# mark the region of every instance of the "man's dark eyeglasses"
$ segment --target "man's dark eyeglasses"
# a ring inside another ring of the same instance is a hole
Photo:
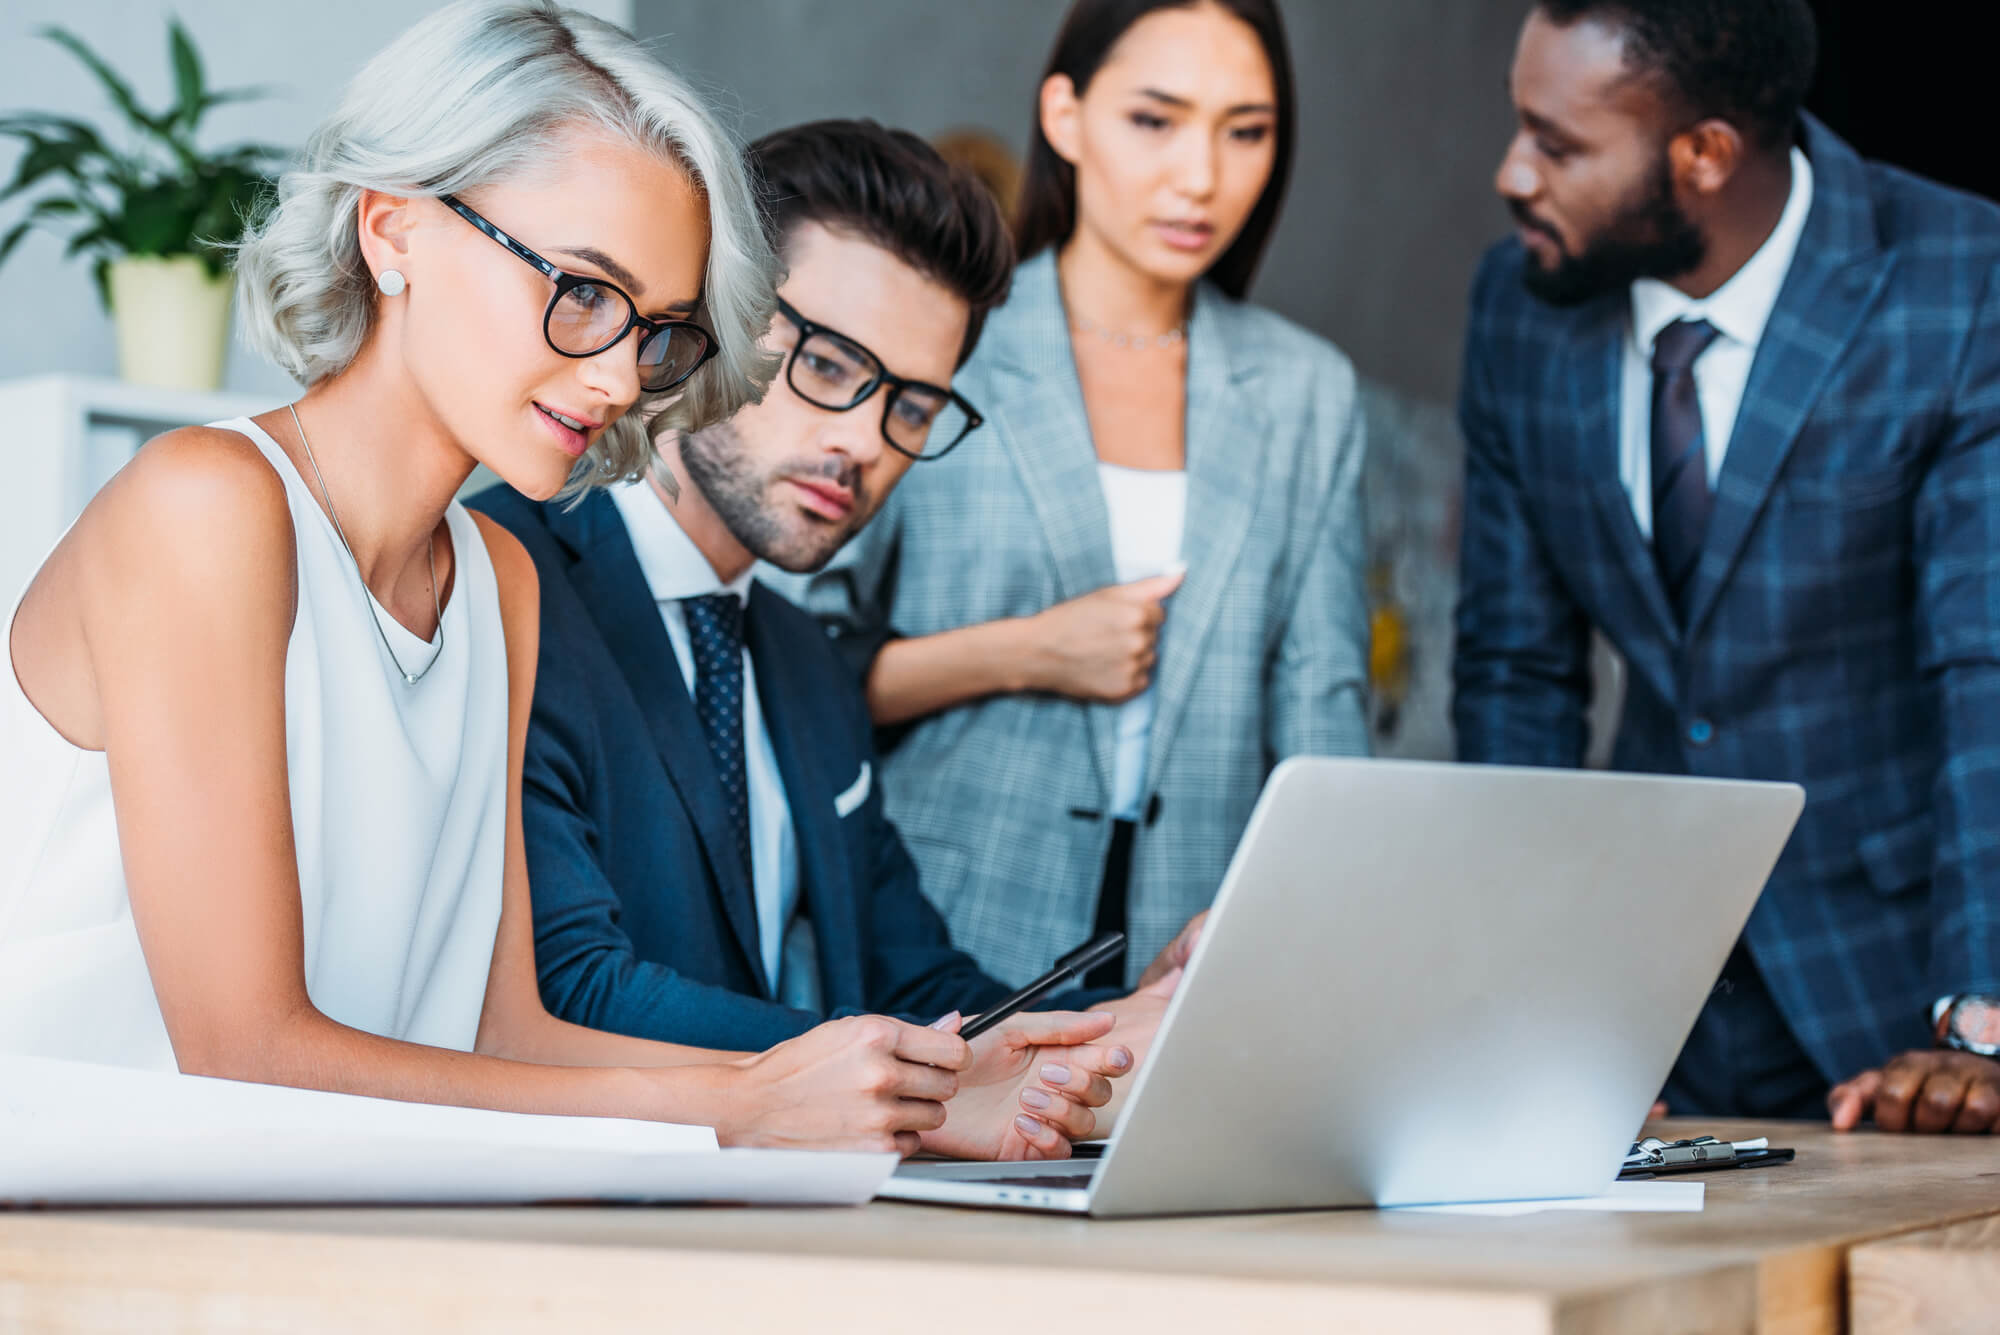
[[[594,356],[619,343],[635,327],[643,332],[637,355],[641,386],[649,392],[661,392],[681,384],[720,350],[716,339],[706,328],[690,320],[672,319],[656,321],[640,316],[630,295],[604,279],[565,272],[507,234],[454,196],[441,196],[442,202],[480,231],[555,282],[555,289],[544,316],[543,329],[548,345],[563,356],[580,359]]]
[[[787,384],[806,401],[830,411],[843,412],[859,406],[879,388],[887,385],[881,429],[885,442],[914,461],[941,458],[984,422],[968,400],[944,387],[900,377],[888,371],[879,358],[857,342],[824,325],[805,318],[781,297],[777,304],[780,312],[799,332],[786,361]]]

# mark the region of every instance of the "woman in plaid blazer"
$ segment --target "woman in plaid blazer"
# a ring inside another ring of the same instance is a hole
[[[1282,28],[1271,0],[1189,8],[1080,1],[1069,14],[1045,78],[1016,231],[1027,261],[957,384],[988,416],[951,456],[912,471],[871,525],[803,594],[835,633],[864,648],[870,704],[878,723],[902,730],[882,769],[887,806],[957,942],[998,978],[1023,981],[1101,928],[1126,929],[1125,984],[1212,898],[1268,771],[1286,755],[1364,753],[1366,629],[1360,484],[1364,438],[1351,365],[1331,344],[1241,300],[1276,217],[1289,166],[1296,114]]]

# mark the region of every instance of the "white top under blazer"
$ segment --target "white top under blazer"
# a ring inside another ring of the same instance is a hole
[[[418,684],[406,683],[370,621],[376,616],[404,662],[417,670],[433,650],[376,605],[314,495],[275,441],[246,418],[215,424],[254,441],[285,484],[297,547],[297,607],[285,670],[287,769],[304,926],[304,972],[312,1003],[337,1022],[376,1034],[463,1051],[474,1046],[501,910],[507,803],[507,669],[496,582],[480,530],[457,502],[446,513],[458,574],[442,618],[442,655]],[[121,859],[106,755],[69,744],[29,702],[11,666],[12,611],[6,622],[7,671],[0,675],[0,1051],[162,1070],[177,1068],[132,917]]]
[[[1180,564],[1185,529],[1188,483],[1185,470],[1142,470],[1098,462],[1098,471],[1106,502],[1116,577],[1121,584],[1164,574]],[[1118,819],[1135,820],[1141,818],[1140,802],[1149,754],[1151,729],[1156,707],[1156,686],[1150,683],[1145,690],[1119,707],[1111,814]]]

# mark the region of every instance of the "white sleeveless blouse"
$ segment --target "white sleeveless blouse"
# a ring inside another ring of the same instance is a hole
[[[500,916],[507,812],[507,667],[496,583],[484,541],[469,514],[455,502],[446,515],[458,573],[443,618],[442,655],[417,685],[407,684],[369,620],[376,615],[402,661],[417,671],[433,651],[374,603],[324,512],[276,442],[246,418],[216,424],[252,439],[284,482],[297,540],[297,613],[285,660],[287,766],[304,926],[304,970],[311,1001],[333,1020],[380,1035],[467,1051],[475,1041]],[[0,1051],[172,1071],[176,1064],[132,917],[121,860],[106,756],[71,745],[33,708],[12,670],[10,611],[0,643],[8,670],[0,676]]]

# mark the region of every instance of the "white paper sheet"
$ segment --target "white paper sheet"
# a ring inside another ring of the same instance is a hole
[[[438,1106],[0,1054],[0,1203],[37,1204],[527,1203],[545,1201],[696,1202],[855,1204],[870,1199],[898,1162],[896,1155],[718,1149],[712,1129],[619,1119],[546,1116]]]
[[[1555,1210],[1614,1212],[1698,1212],[1704,1210],[1705,1184],[1700,1182],[1645,1181],[1613,1182],[1607,1193],[1601,1196],[1542,1200],[1390,1207],[1407,1211],[1492,1216],[1516,1216]]]

